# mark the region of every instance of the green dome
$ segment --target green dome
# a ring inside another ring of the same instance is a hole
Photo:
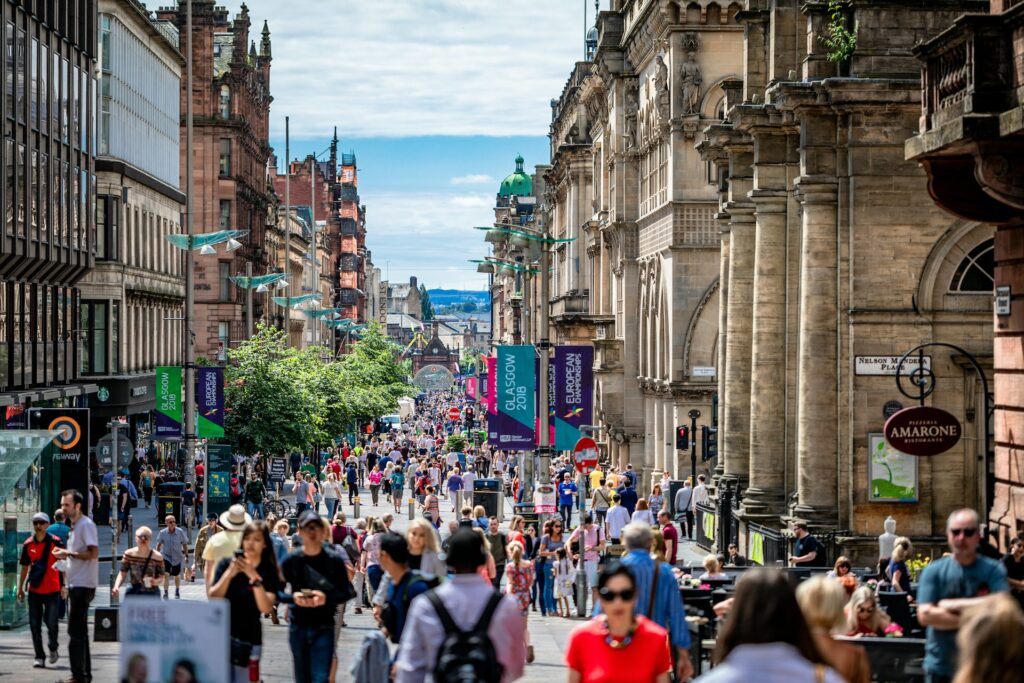
[[[524,160],[521,155],[516,157],[516,170],[502,181],[499,191],[499,196],[503,197],[516,196],[530,196],[532,193],[532,179],[524,170]]]

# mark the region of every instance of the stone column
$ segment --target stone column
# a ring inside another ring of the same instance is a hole
[[[663,469],[664,465],[664,457],[663,438],[661,434],[663,426],[663,412],[660,398],[656,396],[648,399],[650,403],[651,414],[650,431],[649,439],[651,443],[652,453],[653,458],[649,462],[650,466],[657,470]]]
[[[674,473],[677,466],[677,454],[675,450],[674,435],[674,406],[669,394],[662,401],[662,430],[659,436],[662,451],[664,454],[664,460],[662,469]]]
[[[728,214],[718,214],[723,218],[720,222],[721,228],[721,243],[719,289],[719,328],[716,369],[719,412],[718,421],[719,437],[727,431],[727,425],[724,408],[728,388],[725,378],[725,370],[727,363],[727,346],[728,336],[727,332],[728,318],[729,286],[729,270],[730,232],[728,220]],[[716,478],[720,478],[725,472],[725,464],[726,456],[723,442],[720,437],[718,441],[718,456],[714,473]]]
[[[643,453],[642,466],[648,468],[653,467],[655,459],[654,416],[654,404],[651,396],[643,394],[644,414],[644,428]],[[638,467],[641,463],[633,460],[634,468]]]
[[[729,203],[729,212],[731,216],[729,254],[729,295],[727,309],[725,383],[728,387],[723,408],[724,422],[728,429],[722,432],[721,442],[724,446],[724,476],[738,480],[743,487],[749,479],[750,431],[750,387],[753,279],[755,248],[755,230],[752,204]]]
[[[785,372],[785,321],[786,207],[786,193],[784,189],[755,189],[751,194],[756,206],[756,249],[753,294],[750,431],[750,484],[744,498],[744,508],[751,514],[773,514],[781,511],[784,496]]]
[[[799,342],[798,426],[797,443],[798,473],[798,504],[793,511],[794,516],[830,524],[834,523],[837,506],[837,346],[838,340],[837,317],[837,191],[835,182],[818,182],[816,178],[814,182],[801,182],[799,188],[802,195],[802,235]]]

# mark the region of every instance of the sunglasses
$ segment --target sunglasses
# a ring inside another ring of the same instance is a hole
[[[149,540],[151,539],[151,535],[145,534],[141,534],[136,536],[137,539],[142,540]]]
[[[47,522],[40,520],[35,520],[37,521],[33,521],[33,525],[45,525],[48,523]]]
[[[625,602],[631,602],[634,598],[636,593],[635,589],[631,588],[616,592],[606,588],[601,588],[598,592],[601,600],[610,602],[619,599]]]
[[[976,528],[969,527],[961,529],[957,528],[953,528],[949,529],[949,533],[954,537],[962,536],[965,538],[971,538],[977,533],[978,529]]]

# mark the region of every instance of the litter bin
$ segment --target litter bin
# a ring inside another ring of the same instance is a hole
[[[486,479],[476,479],[474,483],[473,498],[473,506],[483,506],[488,517],[494,516],[500,521],[502,521],[503,513],[503,493],[501,481],[498,479],[484,478]]]
[[[158,526],[165,526],[164,521],[167,515],[173,515],[179,524],[183,524],[182,511],[182,495],[185,485],[183,482],[166,482],[157,487],[156,491],[157,499],[157,520]]]

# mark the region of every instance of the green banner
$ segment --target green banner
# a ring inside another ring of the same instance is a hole
[[[182,368],[174,366],[157,366],[155,374],[156,395],[155,410],[156,414],[154,436],[158,439],[179,439],[183,437],[182,426]]]

